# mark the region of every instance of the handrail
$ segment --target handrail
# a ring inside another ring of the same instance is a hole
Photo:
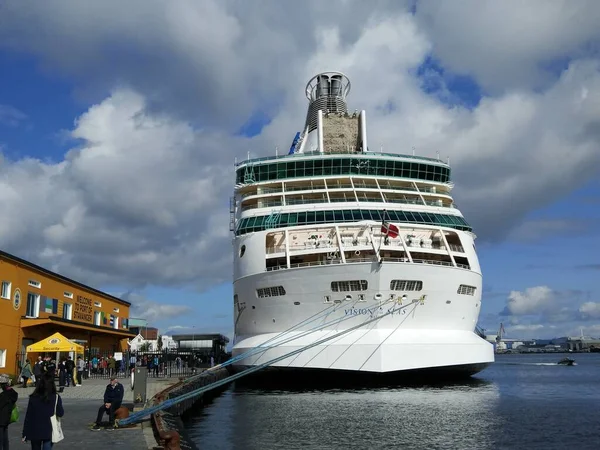
[[[290,269],[295,268],[329,265],[342,264],[341,259],[330,259],[332,260],[312,261],[307,262],[290,264]],[[453,263],[446,261],[432,260],[414,259],[413,257],[413,263],[422,264],[439,265],[441,266],[454,267]],[[346,264],[354,263],[376,262],[375,256],[367,258],[346,258]],[[380,259],[384,262],[393,262],[410,263],[409,258],[387,257],[383,257]],[[265,271],[269,272],[279,270],[285,270],[289,268],[284,265],[276,265],[278,266],[267,267]],[[470,266],[468,265],[457,263],[455,267],[470,270]]]
[[[394,186],[381,184],[381,188],[374,186],[362,186],[358,182],[353,188],[352,184],[341,183],[337,184],[328,184],[327,187],[323,186],[285,186],[285,193],[302,191],[317,192],[315,193],[337,190],[353,190],[355,189],[360,191],[368,189],[370,191],[378,191],[380,190],[385,193],[394,192],[418,192],[426,194],[437,194],[445,196],[451,196],[451,194],[444,192],[440,192],[432,187],[425,187],[417,189],[413,187],[403,186]],[[262,192],[254,191],[242,193],[241,198],[243,199],[247,197],[265,195],[284,192],[282,188],[263,188]]]
[[[392,199],[386,198],[385,202],[379,197],[367,198],[358,196],[358,201],[354,198],[349,199],[343,198],[331,198],[304,199],[286,198],[285,205],[281,200],[275,201],[263,202],[259,205],[258,203],[247,204],[242,206],[241,210],[246,211],[256,209],[269,207],[313,204],[336,203],[382,203],[403,204],[419,206],[430,206],[440,208],[445,208],[456,209],[456,207],[453,203],[449,204],[439,204],[438,202],[426,201],[424,205],[420,200],[404,199]]]
[[[446,167],[450,166],[437,158],[426,157],[422,156],[410,155],[396,153],[376,152],[365,152],[359,153],[352,151],[343,152],[330,153],[299,153],[259,157],[245,160],[235,163],[235,167],[239,167],[245,165],[264,161],[275,160],[301,158],[329,157],[329,158],[341,155],[346,155],[350,154],[354,155],[358,158],[362,158],[371,156],[380,157],[404,158],[408,159],[429,161],[438,163]]]

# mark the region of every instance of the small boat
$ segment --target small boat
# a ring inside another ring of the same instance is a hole
[[[557,363],[559,365],[572,366],[576,364],[574,360],[570,358],[566,357],[562,359]]]

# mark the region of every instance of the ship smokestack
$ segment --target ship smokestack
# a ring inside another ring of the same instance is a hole
[[[305,126],[308,130],[308,133],[316,129],[318,124],[317,111],[322,110],[324,115],[331,114],[341,114],[345,115],[347,112],[347,106],[346,99],[351,87],[350,80],[343,74],[339,72],[323,72],[313,77],[308,83],[306,87],[306,96],[309,101],[309,106]]]

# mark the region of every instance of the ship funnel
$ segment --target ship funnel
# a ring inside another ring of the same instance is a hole
[[[318,111],[321,110],[325,114],[343,114],[347,113],[347,107],[346,98],[351,88],[350,79],[340,72],[325,72],[314,76],[307,84],[306,89],[306,96],[309,101],[309,107],[305,127],[310,132],[317,128],[318,118]]]

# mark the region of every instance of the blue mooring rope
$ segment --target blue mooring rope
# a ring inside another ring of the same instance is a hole
[[[122,419],[116,422],[118,426],[125,426],[136,422],[147,416],[168,408],[216,388],[224,385],[262,369],[268,366],[317,346],[353,331],[412,305],[416,305],[419,300],[413,300],[410,304],[389,310],[388,312],[330,336],[322,339],[299,349],[295,350],[266,362],[260,365],[249,368],[243,371],[215,382],[207,386],[202,387],[185,394],[172,399],[167,400],[159,405],[156,405],[137,412],[124,419]]]

